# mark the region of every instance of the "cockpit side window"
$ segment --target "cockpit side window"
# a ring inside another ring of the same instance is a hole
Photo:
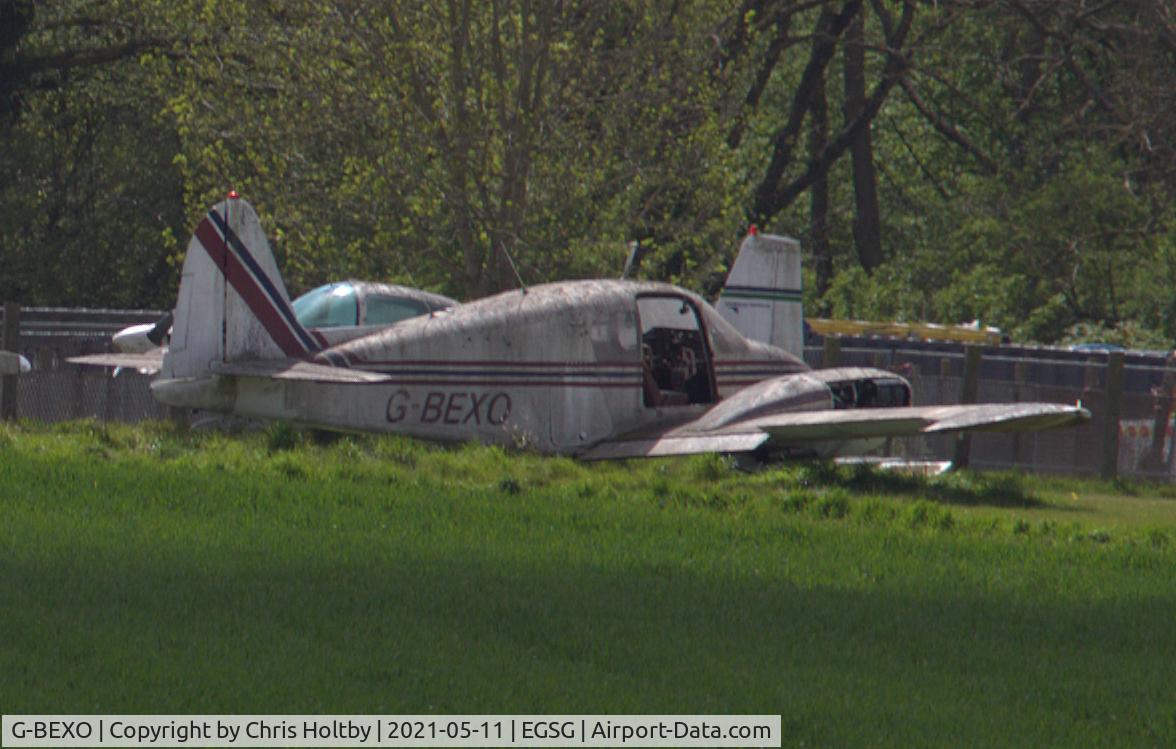
[[[426,304],[409,299],[380,295],[369,294],[365,299],[364,325],[383,325],[396,323],[407,319],[425,314],[430,310]]]
[[[710,403],[716,401],[710,359],[710,354],[700,316],[694,304],[684,297],[666,295],[662,296],[640,296],[637,300],[642,349],[643,373],[643,396],[646,407],[660,407]]]
[[[354,287],[347,283],[336,283],[316,288],[294,300],[292,305],[295,316],[305,328],[326,328],[358,325],[359,318],[358,305],[358,296]]]

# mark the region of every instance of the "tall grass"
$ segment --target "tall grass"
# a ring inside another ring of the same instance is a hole
[[[810,463],[742,475],[717,457],[591,465],[480,447],[440,448],[397,438],[341,438],[323,443],[283,428],[243,437],[180,434],[161,424],[134,428],[81,423],[54,428],[0,427],[0,709],[8,713],[780,713],[786,745],[851,746],[903,745],[1150,746],[1176,741],[1176,592],[1171,583],[1176,506],[1165,488],[1133,485],[1131,502],[1152,502],[1139,519],[1116,514],[1109,486],[976,473],[925,481]]]

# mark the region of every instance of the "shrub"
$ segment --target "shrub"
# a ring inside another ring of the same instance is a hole
[[[295,449],[303,445],[305,441],[305,436],[302,430],[287,422],[280,421],[272,424],[265,430],[265,440],[269,452],[280,452]]]

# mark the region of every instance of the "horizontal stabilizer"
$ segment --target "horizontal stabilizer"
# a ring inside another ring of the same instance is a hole
[[[101,354],[87,355],[68,358],[67,362],[85,365],[134,369],[144,373],[155,373],[161,368],[164,353],[161,349],[151,352],[141,353]]]
[[[344,368],[315,364],[295,359],[240,361],[228,363],[217,363],[213,369],[214,374],[286,380],[294,380],[343,384],[371,384],[391,381],[390,376]]]

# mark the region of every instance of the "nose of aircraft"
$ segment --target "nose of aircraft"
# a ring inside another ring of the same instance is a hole
[[[124,353],[143,353],[157,347],[157,344],[151,341],[148,336],[154,328],[154,324],[146,323],[127,327],[115,334],[111,340],[118,350]]]
[[[28,359],[21,355],[15,353],[4,351],[0,351],[0,374],[7,375],[13,375],[26,373],[31,371],[31,365]]]

